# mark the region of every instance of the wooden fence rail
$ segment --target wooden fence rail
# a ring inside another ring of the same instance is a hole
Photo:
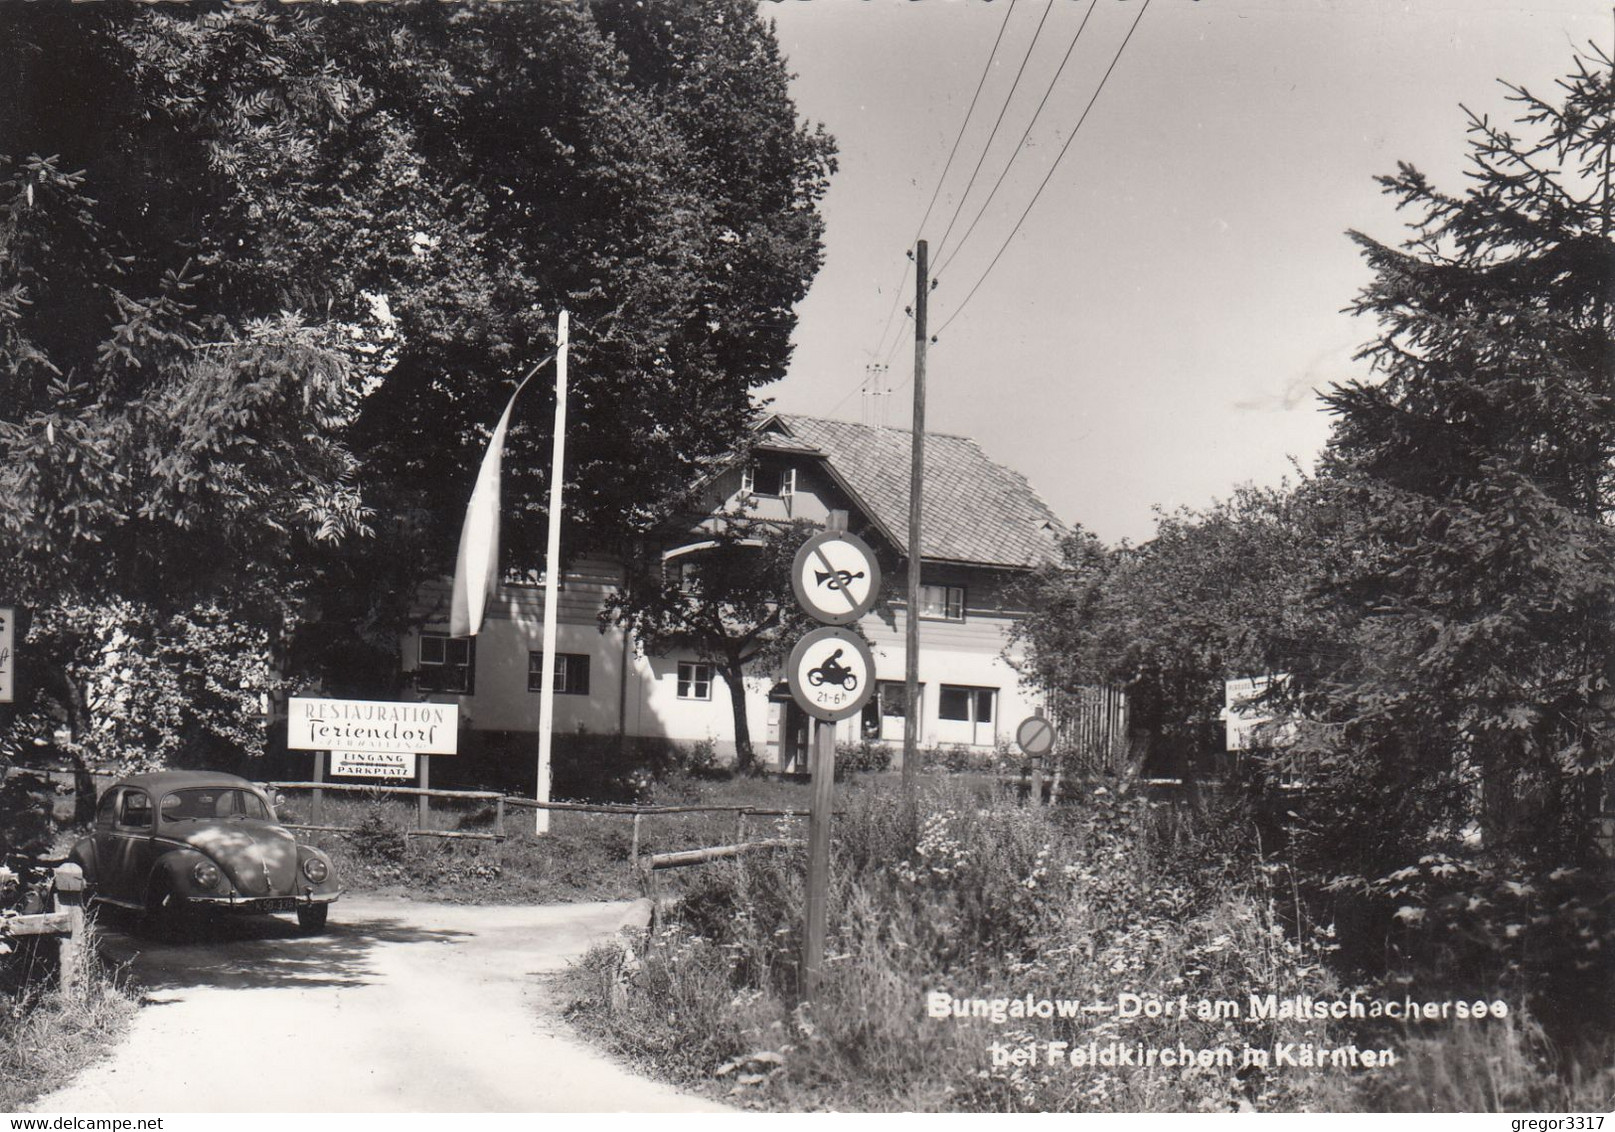
[[[280,789],[306,789],[310,790],[380,794],[459,798],[467,800],[496,800],[504,795],[494,791],[459,791],[431,788],[324,782],[291,782],[269,781],[260,785]]]
[[[762,849],[800,847],[807,843],[800,839],[767,839],[758,841],[738,844],[656,854],[641,858],[637,863],[639,868],[647,872],[708,862],[714,860],[738,856],[742,853]]]
[[[315,832],[354,833],[357,827],[323,824],[318,821],[320,796],[326,791],[417,797],[424,803],[418,812],[417,828],[405,831],[405,835],[457,839],[503,841],[505,808],[593,813],[631,817],[633,822],[629,857],[632,865],[640,866],[641,825],[644,817],[701,813],[722,813],[736,815],[738,847],[721,845],[710,850],[691,850],[674,856],[708,853],[701,860],[718,859],[751,847],[767,847],[777,844],[773,839],[748,844],[746,840],[748,818],[807,818],[808,810],[756,807],[733,804],[696,804],[663,806],[608,803],[546,802],[488,791],[304,781],[273,781],[260,784],[274,790],[306,790],[314,793],[313,823],[285,823],[287,828]],[[424,829],[427,811],[425,803],[432,798],[468,801],[491,801],[495,803],[494,833]],[[681,860],[679,864],[700,863],[695,859]],[[665,868],[673,865],[659,864],[650,868]]]

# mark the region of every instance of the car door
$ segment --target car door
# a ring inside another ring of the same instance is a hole
[[[100,895],[114,899],[121,899],[117,894],[116,862],[119,840],[115,830],[115,818],[123,791],[123,787],[114,787],[103,794],[97,807],[95,821],[91,836],[94,849],[93,858],[95,863],[93,881]]]
[[[103,882],[103,892],[112,899],[137,904],[144,900],[147,875],[150,865],[155,818],[152,797],[146,790],[135,787],[122,787],[113,809],[113,820],[107,835],[105,852],[98,846],[98,854],[103,868],[108,869],[108,876]]]

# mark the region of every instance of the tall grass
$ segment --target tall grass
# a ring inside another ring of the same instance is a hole
[[[97,958],[93,925],[85,936],[83,978],[79,992],[67,995],[56,986],[56,940],[42,937],[35,941],[21,941],[16,951],[0,957],[0,976],[8,990],[0,999],[0,1112],[18,1112],[37,1098],[66,1084],[79,1070],[102,1055],[122,1033],[136,1009],[136,1000],[115,972],[108,971]]]
[[[1329,966],[1333,927],[1312,923],[1286,871],[1264,864],[1246,841],[1237,811],[1203,822],[1174,807],[1099,793],[1075,808],[1028,809],[958,779],[931,780],[911,807],[887,783],[849,787],[833,841],[831,927],[823,989],[812,1008],[797,1005],[804,854],[787,850],[706,867],[651,934],[595,949],[569,976],[576,1020],[616,1050],[674,1079],[712,1084],[750,1106],[792,1109],[1049,1111],[1323,1110],[1407,1106],[1407,1097],[1444,1072],[1454,1080],[1431,1094],[1455,1108],[1508,1105],[1552,1095],[1552,1074],[1529,1051],[1522,1030],[1476,1028],[1467,1035],[1515,1058],[1498,1070],[1512,1083],[1485,1094],[1478,1081],[1457,1078],[1440,1041],[1348,1032],[1343,1021],[1163,1016],[1125,1020],[1099,1013],[1064,1019],[933,1018],[927,1015],[928,992],[966,999],[1071,999],[1114,1005],[1123,991],[1164,1000],[1232,999],[1246,1015],[1249,993],[1331,998],[1346,992]],[[1045,1061],[1049,1041],[1104,1047],[1271,1050],[1279,1043],[1402,1049],[1403,1065],[1389,1069],[1268,1067],[1050,1066]],[[1037,1065],[994,1064],[992,1044],[1009,1050],[1037,1042]]]

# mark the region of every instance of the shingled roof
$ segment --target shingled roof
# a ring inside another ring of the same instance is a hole
[[[1021,475],[989,459],[977,443],[966,436],[926,432],[926,488],[922,546],[923,558],[1008,567],[1033,568],[1058,559],[1057,540],[1065,533],[1062,524]],[[770,435],[764,445],[820,454],[902,554],[907,554],[911,431],[789,414],[775,414],[759,427]]]

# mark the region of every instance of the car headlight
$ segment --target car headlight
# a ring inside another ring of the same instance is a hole
[[[321,883],[327,878],[329,870],[325,862],[317,857],[309,856],[304,862],[302,867],[304,874],[310,882],[317,884]]]
[[[192,878],[196,885],[203,889],[213,889],[217,886],[220,879],[220,871],[213,863],[204,860],[196,863],[191,872]]]

